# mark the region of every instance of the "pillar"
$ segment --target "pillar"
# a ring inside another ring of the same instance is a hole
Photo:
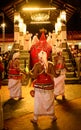
[[[66,48],[67,44],[66,46],[67,42],[66,44],[67,40],[67,36],[66,25],[67,24],[63,23],[62,24],[61,30],[60,37],[62,43],[62,47],[65,48]]]
[[[22,50],[24,46],[24,37],[23,32],[20,32],[19,42],[20,44],[20,49]]]
[[[54,30],[53,29],[52,36],[52,47],[53,45],[52,49],[52,53],[56,53],[56,52],[57,40],[56,42],[57,38],[56,40],[56,34]]]
[[[20,14],[17,12],[15,12],[14,15],[14,41],[17,43],[19,43],[19,22]]]

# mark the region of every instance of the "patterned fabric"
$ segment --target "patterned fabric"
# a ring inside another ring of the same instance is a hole
[[[49,75],[45,73],[38,75],[37,79],[35,80],[34,84],[40,84],[38,85],[43,84],[45,85],[46,84],[53,84],[53,80],[51,79],[50,75]]]

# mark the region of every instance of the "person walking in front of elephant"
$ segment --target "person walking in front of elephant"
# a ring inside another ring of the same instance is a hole
[[[55,75],[54,67],[52,62],[48,61],[47,60],[47,53],[44,51],[40,51],[38,54],[39,62],[36,63],[32,69],[30,75],[31,73],[31,75],[34,79],[33,84],[35,93],[34,100],[34,118],[30,121],[34,124],[37,124],[38,120],[38,117],[41,116],[50,116],[50,117],[52,121],[52,123],[57,120],[57,118],[55,114],[54,107],[54,83],[53,78]]]

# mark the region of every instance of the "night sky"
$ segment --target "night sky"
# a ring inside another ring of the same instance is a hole
[[[81,16],[80,12],[76,12],[71,18],[67,24],[67,30],[70,31],[81,31]]]

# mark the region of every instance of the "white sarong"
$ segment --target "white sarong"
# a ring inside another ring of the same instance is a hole
[[[19,79],[15,80],[17,79],[9,79],[8,84],[8,88],[10,91],[10,97],[12,98],[21,97],[22,94],[21,89],[21,80]]]
[[[43,89],[35,88],[35,93],[34,106],[34,115],[37,116],[47,115],[52,116],[54,115],[54,90],[45,90]]]
[[[58,76],[60,77],[54,78],[55,87],[54,85],[54,95],[58,96],[59,95],[63,95],[65,90],[64,85],[65,87],[65,74],[61,74],[63,75]]]

